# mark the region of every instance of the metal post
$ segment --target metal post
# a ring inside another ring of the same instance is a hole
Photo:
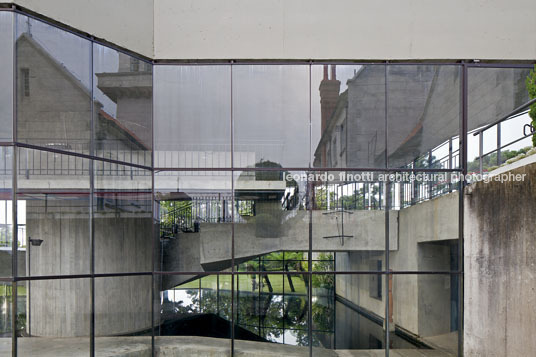
[[[431,199],[433,196],[433,183],[430,181],[428,181],[428,193],[429,197],[427,198]],[[428,154],[428,168],[431,168],[432,164],[432,159],[433,161],[432,155],[432,151],[430,150]]]
[[[452,169],[453,165],[453,157],[452,148],[453,150],[452,143],[452,138],[450,138],[449,141],[449,154],[448,169]],[[449,192],[452,192],[452,184],[451,175],[449,174],[448,178]]]
[[[479,174],[482,175],[483,171],[483,134],[482,130],[479,134]]]
[[[501,127],[502,123],[498,123],[497,128],[497,160],[496,165],[499,166],[501,165]]]
[[[27,327],[28,334],[31,338],[31,280],[27,280]],[[31,244],[28,244],[29,242],[27,242],[26,244],[27,250],[26,248],[27,261],[26,265],[27,269],[27,276],[30,277],[31,275],[31,270],[30,272],[31,264]],[[28,240],[29,241],[30,236]]]

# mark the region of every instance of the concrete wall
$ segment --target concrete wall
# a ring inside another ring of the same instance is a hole
[[[236,0],[223,2],[216,0],[118,0],[114,1],[96,0],[77,2],[66,0],[15,0],[17,4],[71,26],[150,57],[162,59],[208,59],[265,58],[333,59],[536,59],[536,44],[533,40],[536,24],[530,19],[536,5],[532,0],[514,0],[507,2],[496,0],[467,2],[462,0],[438,3],[425,0],[406,0],[394,2],[367,0],[340,0],[332,4],[319,0],[301,0],[291,1]]]
[[[457,247],[458,231],[458,193],[454,192],[398,211],[392,211],[391,215],[397,219],[398,227],[395,231],[397,244],[390,246],[390,269],[397,271],[448,271],[454,269],[451,265],[451,246]],[[400,327],[422,337],[445,334],[450,332],[451,312],[451,277],[447,275],[393,275],[393,322]],[[357,305],[382,317],[385,317],[385,280],[382,281],[382,300],[370,296],[370,275],[337,275],[336,293]],[[383,252],[348,252],[346,253],[337,253],[337,270],[371,270],[370,262],[382,260],[382,269],[385,269]]]
[[[87,200],[55,200],[51,198],[48,202],[37,200],[27,201],[27,236],[45,240],[40,247],[31,247],[31,266],[30,271],[32,276],[78,274],[90,274],[89,217]],[[95,268],[97,273],[110,273],[151,271],[152,237],[151,233],[152,221],[150,213],[135,214],[108,210],[107,212],[97,211],[94,223],[95,257]],[[89,303],[89,279],[66,279],[58,281],[39,280],[31,282],[31,291],[29,295],[31,312],[31,334],[37,336],[63,337],[88,335]],[[150,327],[150,312],[151,280],[149,276],[131,277],[97,278],[95,282],[96,310],[96,334],[100,336],[120,334],[139,331]]]
[[[166,271],[193,271],[198,272],[201,267],[206,271],[222,270],[231,267],[231,225],[223,223],[201,223],[200,233],[179,234],[175,239],[164,243],[164,259],[163,263]],[[345,235],[352,235],[352,238],[345,238],[344,246],[339,238],[324,239],[325,236],[338,236],[337,223],[334,215],[323,215],[321,211],[313,211],[313,250],[345,252],[352,251],[360,251],[364,256],[372,252],[382,252],[385,247],[385,235],[384,231],[385,217],[384,211],[356,211],[351,215],[345,214]],[[273,226],[259,228],[255,217],[250,217],[247,223],[236,223],[234,228],[235,246],[235,259],[247,258],[278,251],[308,250],[309,244],[309,213],[305,211],[286,211],[289,215],[279,227]],[[390,216],[390,249],[396,250],[398,232],[397,215],[394,211]],[[274,233],[273,237],[259,236],[259,230],[265,230]],[[358,270],[368,270],[367,267]]]
[[[536,295],[534,291],[536,284],[536,257],[535,224],[534,215],[536,211],[536,163],[509,171],[515,174],[529,174],[524,182],[480,182],[468,187],[465,197],[465,241],[464,348],[466,356],[524,356],[533,355],[536,350],[536,341],[533,337],[536,320]]]
[[[506,2],[500,0],[482,1],[469,1],[458,0],[438,3],[425,0],[384,1],[370,0],[341,0],[331,3],[319,0],[278,1],[248,0],[219,1],[215,0],[192,1],[154,0],[155,58],[304,58],[377,59],[394,59],[469,58],[532,59],[536,57],[536,45],[532,35],[536,29],[536,24],[530,19],[536,5],[532,0],[518,0]]]

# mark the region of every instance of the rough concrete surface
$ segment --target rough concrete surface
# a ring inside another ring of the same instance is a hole
[[[465,193],[465,246],[464,337],[464,350],[466,356],[532,356],[536,350],[536,342],[534,335],[536,324],[536,230],[535,225],[536,203],[536,163],[508,171],[514,174],[528,174],[523,182],[480,182],[469,186]]]
[[[231,356],[231,340],[214,338],[190,336],[168,336],[155,338],[155,357],[177,357],[181,356],[198,357],[210,357]],[[87,356],[89,352],[89,338],[18,338],[19,355],[27,356],[56,357],[70,357]],[[137,337],[106,337],[96,338],[95,342],[96,356],[119,357],[151,357],[151,338],[147,336]],[[235,356],[251,356],[255,357],[282,356],[295,357],[309,355],[309,348],[272,343],[268,343],[236,340],[235,345]],[[322,357],[340,356],[345,357],[372,357],[385,355],[385,350],[328,350],[314,347],[312,355]],[[398,350],[390,350],[390,356],[419,357],[446,357],[451,355],[442,351],[425,349],[402,349]],[[0,355],[9,355],[11,350],[11,338],[0,338]]]

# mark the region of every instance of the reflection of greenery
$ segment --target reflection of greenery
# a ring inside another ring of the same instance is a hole
[[[364,187],[355,190],[349,195],[343,195],[338,199],[342,201],[342,206],[344,210],[359,209],[367,209],[369,204],[368,195],[368,190],[366,194],[368,199],[364,200]],[[323,186],[315,188],[315,199],[316,209],[321,210],[328,210],[328,202],[327,197],[328,190]],[[378,207],[378,197],[379,189],[378,185],[372,185],[370,195],[370,207]],[[329,209],[333,210],[341,207],[341,202],[337,202],[335,191],[329,191]]]
[[[261,277],[257,274],[235,275],[235,321],[237,325],[252,332],[262,338],[273,341],[282,340],[284,333],[291,333],[299,346],[307,346],[309,342],[307,319],[308,314],[307,287],[301,275],[290,275],[296,291],[291,292],[288,281],[288,275],[282,272],[277,274],[267,274],[273,290],[269,292],[266,284],[260,285]],[[174,304],[175,308],[174,314],[178,316],[201,313],[212,313],[217,314],[230,321],[230,301],[231,275],[219,275],[219,292],[217,291],[218,281],[217,275],[209,275],[181,285],[177,289],[187,293],[189,304],[182,302]],[[313,279],[313,294],[312,317],[314,330],[333,333],[334,274],[315,275]],[[297,264],[291,269],[303,269],[305,252],[274,252],[241,264],[238,271],[247,271],[248,264],[260,270],[270,268],[281,269],[284,261],[292,265]],[[333,270],[333,253],[317,253],[313,262],[313,271],[328,272]],[[253,276],[256,282],[254,291],[252,283]],[[259,263],[265,267],[259,269]]]
[[[534,70],[531,70],[529,74],[526,79],[526,86],[530,100],[536,98],[536,64]],[[536,103],[530,106],[529,115],[532,120],[532,126],[536,129]],[[532,138],[532,142],[534,147],[536,147],[536,132]]]
[[[169,213],[176,211],[182,211],[186,218],[191,218],[192,211],[191,210],[191,201],[160,201],[160,212],[161,222],[166,226],[171,227],[172,224],[178,222],[173,222],[173,215]]]
[[[313,262],[313,271],[318,272],[326,272],[333,271],[333,255],[328,253],[319,253],[317,259],[321,260]],[[333,289],[334,285],[334,274],[314,274],[312,277],[313,288],[318,287],[318,288]]]
[[[238,215],[243,216],[253,216],[253,208],[254,202],[251,200],[237,200],[237,209]]]
[[[429,158],[427,154],[426,156],[422,156],[415,160],[414,165],[415,168],[441,168],[441,165],[439,161],[436,161],[436,157],[432,155],[432,156],[433,157]],[[431,166],[430,164],[430,160],[431,158]]]
[[[497,167],[497,151],[491,154],[486,156],[482,159],[482,167],[484,172],[486,172]],[[505,150],[501,151],[501,161],[504,162],[521,154],[527,153],[531,149],[530,147],[526,147],[518,150]],[[476,159],[468,163],[468,173],[475,172],[479,172],[479,160],[477,157]]]
[[[268,274],[273,290],[273,294],[282,294],[283,290],[287,293],[291,292],[286,274]],[[307,291],[303,278],[297,275],[290,275],[295,289],[295,294],[305,294]],[[238,278],[238,282],[240,291],[252,291],[251,275],[242,275]],[[216,286],[217,279],[216,275],[212,275],[203,277],[202,286]],[[195,280],[178,286],[177,289],[199,289],[199,280]],[[222,280],[225,277],[229,279],[229,284],[224,288],[230,290],[230,276],[226,276],[220,275],[220,291],[223,291]],[[268,292],[268,288],[266,284],[264,284],[261,291]],[[258,275],[256,275],[256,280],[259,280]],[[235,280],[237,279],[235,275]]]

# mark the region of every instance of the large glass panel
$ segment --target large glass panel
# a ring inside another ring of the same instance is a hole
[[[151,276],[130,276],[95,278],[95,355],[118,355],[128,350],[139,355],[151,355]]]
[[[154,120],[155,140],[155,167],[168,168],[214,168],[231,167],[231,71],[230,66],[174,66],[162,65],[155,67],[155,116]]]
[[[211,355],[230,355],[231,345],[230,341],[231,333],[231,301],[232,275],[214,274],[202,276],[192,276],[178,285],[171,288],[162,287],[161,282],[157,281],[164,276],[158,274],[155,278],[155,294],[158,298],[155,309],[157,313],[155,347],[158,354],[158,350],[173,351],[174,355],[189,355],[193,353]]]
[[[407,167],[413,163],[422,168],[435,168],[452,169],[457,167],[453,158],[459,155],[459,147],[452,146],[452,140],[459,136],[461,108],[460,104],[461,96],[461,67],[449,65],[388,65],[387,70],[388,126],[387,130],[388,140],[388,166],[393,168],[402,167]]]
[[[430,275],[426,274],[412,275],[400,275],[394,274],[389,277],[389,286],[390,312],[389,316],[390,328],[390,349],[394,354],[398,350],[421,349],[422,355],[441,355],[458,356],[458,330],[460,325],[459,308],[459,292],[458,275]]]
[[[502,148],[498,160],[498,164],[500,165],[522,153],[525,153],[533,147],[532,141],[533,137],[530,133],[528,125],[530,125],[532,121],[528,113],[523,113],[523,114],[503,122],[500,125],[500,129],[499,141]],[[526,138],[521,138],[526,135]]]
[[[159,218],[159,239],[156,243],[159,254],[156,263],[155,270],[159,271],[188,272],[208,272],[223,271],[232,267],[231,255],[233,202],[232,197],[232,177],[230,171],[160,171],[155,173],[155,195]],[[171,288],[185,281],[186,277],[166,275],[163,279],[166,289]]]
[[[94,124],[95,155],[106,158],[147,166],[151,166],[152,160],[151,154],[152,146],[152,64],[138,59],[101,45],[93,44]]]
[[[0,313],[0,355],[10,355],[11,353],[13,328],[12,327],[12,316],[13,312],[12,297],[12,291],[13,287],[12,283],[6,282],[0,282],[0,304],[1,308]],[[20,297],[25,303],[26,289],[23,283],[20,289]],[[25,328],[25,324],[23,321],[18,327],[22,332]],[[25,304],[19,304],[17,305],[24,308]],[[24,309],[22,309],[22,315],[24,314]]]
[[[18,276],[88,274],[90,270],[90,253],[89,226],[90,222],[89,197],[89,179],[90,161],[84,158],[45,151],[18,148],[17,172],[18,223],[23,224],[25,216],[25,230],[19,229],[19,245],[24,249],[26,265],[25,270],[19,269]]]
[[[300,274],[293,274],[293,279],[297,284],[294,290],[286,290],[284,281],[288,278],[288,274],[243,274],[235,275],[235,339],[240,340],[257,342],[253,344],[246,344],[239,341],[235,342],[235,351],[250,348],[263,349],[263,342],[270,342],[295,346],[301,346],[286,350],[277,345],[270,347],[274,354],[285,354],[284,351],[292,351],[292,355],[308,355],[309,336],[308,327],[308,291],[309,277],[308,273]]]
[[[90,355],[90,345],[90,282],[89,278],[73,279],[43,280],[26,281],[27,291],[19,287],[17,299],[19,314],[17,320],[17,329],[22,330],[17,340],[18,355],[25,356],[42,356],[44,350],[48,355],[65,356],[75,353],[82,355]],[[25,284],[19,281],[19,285]]]
[[[394,227],[390,227],[390,235],[396,238],[390,241],[389,252],[390,270],[399,271],[440,271],[444,272],[457,271],[459,267],[459,189],[461,184],[458,173],[440,172],[399,172],[391,174],[389,186],[389,218],[398,224]]]
[[[13,147],[0,147],[0,277],[9,277],[13,276],[12,267],[13,225],[12,212],[12,173],[13,151]],[[24,268],[24,252],[19,252],[19,267]],[[20,229],[24,229],[22,217],[19,218]]]
[[[93,216],[95,273],[115,273],[151,271],[152,252],[153,246],[152,195],[152,178],[151,171],[124,165],[94,160],[94,178],[95,188]]]
[[[311,278],[312,288],[312,334],[313,346],[330,349],[335,349],[335,324],[336,320],[335,311],[335,274],[313,274]],[[313,271],[318,270],[318,263],[313,263]],[[314,268],[316,264],[317,269]]]
[[[17,15],[16,55],[17,93],[17,141],[53,149],[70,151],[88,154],[91,131],[91,42],[23,15]]]
[[[311,76],[311,131],[311,158],[312,166],[316,168],[324,167],[381,168],[385,167],[385,135],[386,131],[385,108],[385,65],[313,65]]]
[[[479,161],[480,149],[480,135],[474,136],[474,132],[502,118],[523,104],[529,101],[528,91],[526,87],[526,79],[530,71],[530,67],[526,68],[503,68],[469,67],[468,72],[468,158],[468,172],[478,172],[482,165],[482,171],[487,171],[504,162],[502,158],[498,161],[496,152],[484,157],[481,166]],[[500,132],[501,146],[523,137],[523,119],[510,119],[501,124]],[[482,136],[482,154],[486,153],[497,148],[497,126],[493,126],[484,132]],[[519,150],[532,145],[528,139],[521,144],[505,149],[511,152],[504,152],[501,156],[509,159],[521,153]]]
[[[384,259],[385,255],[386,193],[385,182],[388,177],[386,173],[366,171],[315,171],[310,173],[312,196],[312,251],[336,252],[335,264],[338,271],[373,271],[385,269]],[[391,217],[389,222],[391,249],[396,249],[397,239],[397,224],[396,217]],[[321,264],[328,270],[334,270],[335,266],[330,269],[329,265]],[[329,258],[329,253],[323,253],[322,258]],[[317,253],[312,259],[318,259]],[[327,270],[322,267],[321,271]]]
[[[2,63],[2,69],[0,73],[0,141],[12,141],[13,106],[14,99],[13,94],[13,47],[13,32],[14,26],[13,21],[14,15],[10,12],[0,12],[0,47],[3,51],[0,51],[0,63]]]
[[[240,265],[238,270],[245,271],[277,271],[306,270],[301,261],[307,258],[307,252],[309,248],[309,214],[307,210],[307,199],[308,191],[306,172],[274,170],[276,171],[234,171],[234,208],[235,212],[234,237],[234,253],[235,263]]]
[[[236,65],[232,67],[233,115],[233,157],[234,167],[309,167],[310,148],[309,101],[309,66],[299,65]]]
[[[329,274],[320,276],[316,279],[326,281],[335,285],[331,290],[324,288],[313,296],[313,322],[318,326],[325,326],[327,331],[331,325],[334,329],[333,336],[329,333],[318,334],[317,343],[320,347],[341,350],[359,350],[359,353],[373,355],[382,355],[386,346],[385,339],[385,305],[387,301],[387,293],[385,289],[385,274],[343,274],[335,275]]]

